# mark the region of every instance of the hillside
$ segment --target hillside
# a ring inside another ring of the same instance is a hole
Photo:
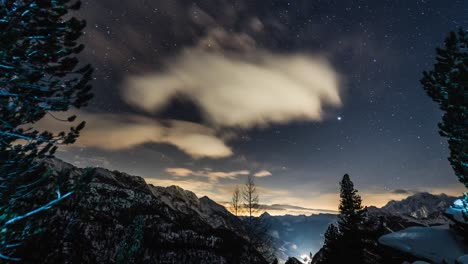
[[[223,207],[205,197],[200,199],[193,193],[174,186],[165,188],[148,185],[142,178],[100,168],[90,169],[80,169],[56,159],[48,164],[55,176],[61,178],[65,189],[74,186],[73,195],[41,216],[40,220],[44,231],[17,251],[16,255],[22,257],[25,263],[246,263],[247,250],[238,219],[232,215]],[[257,252],[253,252],[253,263],[267,263]],[[34,200],[41,204],[41,197]]]

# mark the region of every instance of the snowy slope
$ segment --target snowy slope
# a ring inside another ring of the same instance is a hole
[[[379,238],[379,243],[408,254],[422,260],[429,261],[432,263],[457,264],[468,262],[468,245],[462,235],[465,231],[468,224],[464,216],[466,210],[462,199],[456,199],[453,203],[445,212],[452,223],[433,227],[412,227],[396,232],[385,235]]]
[[[411,227],[401,231],[385,235],[380,238],[379,241],[382,245],[388,246],[421,259],[422,260],[430,261],[433,263],[440,263],[455,264],[458,258],[468,253],[468,247],[456,233],[446,225],[433,227]]]
[[[206,196],[199,198],[192,192],[181,188],[177,186],[162,187],[150,185],[150,189],[154,196],[156,197],[173,209],[188,214],[196,214],[214,228],[226,228],[234,231],[240,233],[244,228],[241,222],[241,220],[232,214],[223,206],[215,202]]]

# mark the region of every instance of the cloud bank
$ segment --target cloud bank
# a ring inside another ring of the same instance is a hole
[[[267,177],[272,176],[272,173],[270,171],[264,170],[262,170],[254,174],[255,177]]]
[[[82,120],[86,120],[87,125],[74,145],[84,147],[96,147],[107,150],[117,150],[128,149],[146,143],[163,143],[172,145],[194,158],[200,158],[204,157],[215,158],[227,157],[232,155],[232,150],[222,139],[218,137],[214,129],[196,123],[174,120],[165,120],[163,121],[138,115],[122,114],[102,114],[81,112],[73,112]],[[60,131],[68,129],[68,123],[58,122],[53,118],[49,116],[40,121],[35,127],[45,128],[50,131]]]
[[[302,55],[276,55],[262,51],[253,58],[204,51],[198,47],[183,53],[168,66],[165,71],[129,78],[125,83],[122,93],[123,99],[130,104],[146,111],[146,114],[126,114],[94,113],[75,111],[80,120],[87,120],[87,126],[78,140],[76,144],[110,150],[128,149],[145,143],[161,143],[173,145],[193,158],[224,158],[232,155],[233,151],[227,142],[236,138],[235,133],[229,133],[240,128],[246,130],[253,127],[263,127],[273,124],[287,123],[296,120],[322,120],[325,105],[337,106],[341,105],[338,76],[325,60]],[[155,112],[165,107],[175,97],[180,95],[188,97],[199,106],[206,120],[203,124],[185,121],[168,119],[163,120],[149,117]],[[41,126],[53,131],[66,129],[49,117],[40,122]],[[256,177],[272,176],[268,171],[257,172]]]
[[[262,43],[262,39],[274,31],[268,30],[268,21],[246,11],[247,4],[234,8],[229,2],[220,2],[211,6],[182,3],[171,1],[150,3],[152,15],[154,10],[164,10],[175,17],[160,17],[159,23],[167,26],[156,29],[154,36],[166,36],[160,39],[144,33],[155,30],[154,27],[141,27],[124,17],[121,30],[111,32],[98,26],[105,23],[94,7],[87,10],[96,22],[86,38],[89,47],[87,55],[93,60],[100,58],[105,60],[98,63],[111,63],[117,69],[126,68],[110,79],[104,78],[100,81],[104,88],[109,83],[122,89],[117,99],[135,107],[132,114],[113,114],[101,109],[101,113],[79,113],[79,118],[87,121],[88,125],[77,142],[78,145],[96,147],[108,150],[122,150],[149,143],[160,143],[172,145],[193,158],[225,158],[233,155],[232,143],[237,137],[237,132],[253,128],[299,121],[322,121],[327,106],[336,107],[341,105],[338,74],[324,57],[301,53],[282,54],[272,51]],[[199,123],[168,119],[155,119],[154,114],[168,106],[178,96],[191,99],[200,110],[203,120]],[[129,5],[121,6],[122,10],[138,9],[134,13],[143,13],[149,11],[145,5]],[[171,52],[163,52],[166,42],[179,43]],[[113,2],[107,0],[99,4],[100,9],[114,8]],[[265,177],[270,175],[262,173],[256,177]],[[172,36],[174,32],[180,32],[180,36]],[[103,96],[115,96],[106,92]],[[49,122],[51,128],[57,127]]]
[[[219,171],[214,171],[210,169],[205,169],[194,171],[189,169],[183,168],[168,168],[167,167],[166,172],[173,176],[178,177],[185,177],[189,176],[204,177],[208,178],[211,182],[216,182],[220,179],[234,179],[240,176],[250,175],[250,171],[246,170],[231,171],[227,172]]]
[[[339,94],[339,79],[337,74],[329,64],[324,59],[301,54],[287,55],[274,54],[259,50],[254,54],[235,55],[231,54],[204,51],[194,47],[183,52],[169,63],[164,71],[129,77],[123,87],[123,97],[129,104],[152,113],[162,109],[174,97],[181,95],[187,96],[199,106],[210,124],[219,127],[234,127],[247,128],[285,123],[297,120],[322,120],[325,105],[340,106],[341,102]]]

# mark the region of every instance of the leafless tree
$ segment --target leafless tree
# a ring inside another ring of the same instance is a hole
[[[271,238],[268,233],[269,229],[269,225],[266,223],[264,218],[258,217],[261,211],[259,200],[259,196],[257,188],[253,176],[249,175],[245,184],[242,190],[242,202],[243,209],[247,214],[245,221],[246,228],[249,245],[249,249],[251,252],[256,251],[260,253],[265,257],[270,260],[272,260],[271,253]],[[251,255],[249,255],[248,263],[252,263]]]
[[[251,175],[249,175],[242,191],[243,205],[244,209],[247,211],[249,224],[252,224],[254,217],[258,214],[259,210],[259,197],[256,186],[254,181],[254,177]]]
[[[238,216],[241,210],[241,197],[240,190],[238,186],[236,186],[233,193],[231,203],[232,213],[233,211],[234,215]]]

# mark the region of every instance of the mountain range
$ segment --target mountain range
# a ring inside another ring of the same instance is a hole
[[[249,252],[247,246],[246,235],[242,219],[233,215],[223,206],[205,196],[198,198],[194,193],[176,186],[160,187],[147,184],[143,178],[101,168],[81,169],[57,159],[48,160],[48,166],[55,181],[43,186],[38,191],[31,206],[36,207],[50,200],[51,189],[59,180],[62,192],[73,191],[71,196],[35,219],[43,231],[13,253],[17,256],[22,257],[24,263],[218,263],[248,263],[247,258],[251,256],[251,263],[269,263],[257,252]],[[274,216],[264,213],[261,217],[270,228],[270,233],[273,239],[272,245],[282,261],[292,257],[302,258],[319,250],[323,242],[323,234],[330,223],[336,222],[336,214],[294,215]],[[441,212],[447,208],[455,198],[444,195],[434,195],[420,192],[401,201],[391,201],[382,208],[368,207],[369,217],[377,219],[376,226],[385,226],[387,233],[413,225],[429,225],[447,222]],[[375,255],[383,254],[377,249]]]
[[[444,211],[451,206],[457,198],[448,196],[444,194],[436,195],[422,192],[424,193],[417,193],[400,201],[391,201],[381,208],[377,208],[373,206],[367,208],[367,214],[361,228],[364,246],[364,255],[367,263],[389,264],[412,263],[418,260],[412,254],[406,254],[389,247],[383,245],[379,243],[379,238],[386,234],[393,233],[412,227],[448,226],[449,222],[448,218],[444,215]],[[311,263],[323,263],[323,247],[315,254]]]
[[[443,194],[436,195],[425,192],[421,192],[410,196],[400,201],[390,201],[384,206],[380,208],[377,208],[373,206],[367,208],[370,215],[389,216],[394,216],[402,218],[403,220],[417,224],[426,226],[442,224],[446,224],[448,220],[443,213],[457,198]]]
[[[248,250],[240,219],[232,215],[223,207],[206,197],[199,198],[192,192],[184,190],[176,186],[166,187],[157,187],[147,184],[142,178],[100,168],[80,169],[54,158],[48,164],[54,179],[62,181],[62,192],[73,191],[71,196],[31,221],[38,221],[43,231],[13,253],[22,259],[23,263],[196,263],[251,263],[266,264],[266,260],[257,252]],[[46,202],[52,185],[41,188],[35,196],[35,207]]]
[[[337,218],[337,214],[313,214],[309,216],[303,215],[295,215],[273,216],[266,214],[264,216],[270,226],[272,236],[275,237],[275,245],[277,249],[278,255],[281,260],[286,260],[290,257],[295,257],[301,260],[308,259],[310,253],[315,254],[322,246],[324,238],[323,235],[329,224],[336,222]],[[429,226],[441,224],[446,224],[448,220],[442,213],[451,205],[456,198],[443,194],[438,195],[422,192],[410,196],[400,201],[390,201],[384,206],[380,208],[373,206],[367,207],[368,217],[375,223],[383,221],[388,232],[399,230],[409,226]]]

